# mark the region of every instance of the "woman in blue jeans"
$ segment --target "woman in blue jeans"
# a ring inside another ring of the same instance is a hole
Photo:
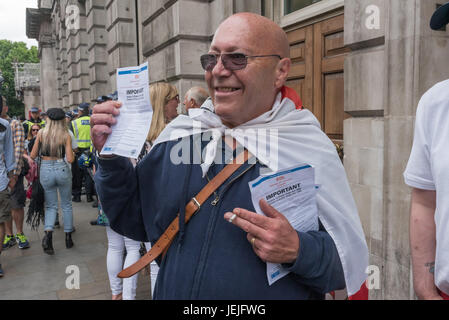
[[[45,192],[45,235],[42,242],[44,252],[48,254],[54,254],[52,240],[52,236],[58,208],[58,189],[59,192],[64,220],[64,230],[66,234],[66,248],[73,248],[73,242],[71,236],[73,229],[73,217],[71,197],[72,185],[72,176],[70,164],[74,161],[71,139],[66,126],[65,119],[65,114],[63,110],[59,108],[52,108],[47,111],[48,121],[44,129],[39,131],[31,153],[31,158],[34,159],[40,155],[41,159],[40,174],[40,181]]]

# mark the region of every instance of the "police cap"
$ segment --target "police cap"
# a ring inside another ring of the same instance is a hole
[[[78,109],[82,111],[83,111],[89,108],[89,103],[84,103],[86,102],[82,103],[78,106]]]

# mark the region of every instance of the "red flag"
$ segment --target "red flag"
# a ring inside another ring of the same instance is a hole
[[[438,290],[438,292],[443,299],[445,300],[449,300],[449,295],[446,294],[440,290]]]
[[[282,95],[282,99],[287,98],[293,101],[296,107],[296,109],[302,110],[303,108],[302,102],[299,96],[294,89],[291,88],[286,86],[283,86],[281,90]]]
[[[359,291],[353,295],[349,297],[349,300],[369,300],[369,291],[366,285],[366,281],[361,287]]]

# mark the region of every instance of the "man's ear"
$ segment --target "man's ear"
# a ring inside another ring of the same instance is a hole
[[[189,100],[189,107],[192,108],[196,107],[196,105],[197,105],[195,100],[192,98]]]
[[[287,80],[288,76],[291,66],[291,59],[289,58],[285,58],[280,61],[279,62],[276,69],[276,76],[275,85],[277,89],[281,89],[285,84]]]

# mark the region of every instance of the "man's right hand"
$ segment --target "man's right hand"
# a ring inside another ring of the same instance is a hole
[[[94,146],[100,153],[109,135],[112,131],[110,127],[116,123],[115,117],[119,115],[120,112],[119,109],[123,103],[116,101],[108,101],[103,103],[95,105],[93,109],[91,119],[90,117],[91,129],[91,139]]]

